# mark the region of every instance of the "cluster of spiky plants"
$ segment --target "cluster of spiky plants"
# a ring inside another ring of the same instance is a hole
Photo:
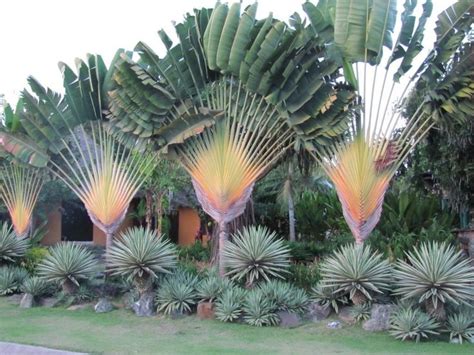
[[[233,287],[233,283],[228,279],[219,277],[214,271],[207,277],[201,280],[200,280],[196,287],[197,294],[200,301],[214,302],[218,298],[221,296],[224,291]]]
[[[237,320],[241,317],[243,304],[247,291],[239,286],[234,286],[223,291],[221,295],[217,299],[215,309],[215,315],[218,320],[225,322],[232,322]]]
[[[223,250],[224,262],[227,272],[226,274],[234,280],[245,280],[248,287],[261,279],[268,281],[272,278],[283,278],[288,271],[290,264],[290,252],[281,239],[277,239],[276,232],[270,232],[266,227],[260,226],[252,226],[244,228],[233,236],[233,242],[227,242]]]
[[[140,293],[146,292],[151,286],[152,281],[160,275],[169,273],[176,267],[177,261],[177,255],[175,246],[167,239],[159,235],[154,231],[140,227],[129,229],[121,235],[109,249],[107,253],[107,266],[110,274],[124,277],[133,281]]]
[[[193,275],[185,271],[179,270],[171,275],[166,276],[161,282],[155,300],[158,307],[158,311],[168,315],[175,313],[182,314],[191,313],[192,309],[199,299],[196,291],[196,287],[198,282],[198,277]]]
[[[414,340],[418,342],[423,338],[428,338],[434,335],[439,335],[438,328],[439,330],[440,325],[436,320],[425,313],[418,308],[414,308],[412,304],[400,304],[396,312],[392,314],[390,321],[390,329],[389,333],[396,338],[403,341],[408,340]]]
[[[419,248],[407,253],[408,262],[401,260],[397,263],[394,273],[395,279],[395,294],[400,296],[404,299],[412,299],[419,303],[424,304],[429,313],[436,315],[443,311],[445,303],[452,303],[456,305],[472,301],[474,293],[474,270],[467,259],[463,257],[460,251],[456,251],[453,246],[443,243],[434,242],[422,244]]]
[[[243,319],[247,324],[260,327],[263,326],[271,326],[279,323],[279,318],[276,312],[277,308],[273,300],[269,299],[262,289],[258,288],[248,291],[244,299],[243,306]]]
[[[375,294],[381,294],[386,291],[390,290],[390,286],[392,275],[391,265],[385,260],[381,254],[372,251],[370,247],[362,245],[353,244],[342,247],[324,261],[321,267],[322,287],[327,287],[332,289],[335,294],[341,293],[348,294],[351,301],[355,304],[363,304],[368,301],[372,301]]]
[[[446,331],[449,332],[450,340],[456,339],[460,344],[465,340],[470,342],[474,342],[474,313],[472,309],[466,309],[459,309],[458,312],[452,314],[447,317],[446,326]]]
[[[28,276],[28,272],[23,268],[15,266],[4,266],[0,268],[0,295],[4,296],[10,294],[20,291],[20,287],[23,282]]]
[[[79,280],[88,280],[97,273],[98,263],[93,254],[83,246],[72,243],[61,243],[54,246],[50,249],[50,254],[46,256],[38,266],[38,275],[49,282],[58,283],[62,286],[63,290],[66,294],[71,294],[76,292],[79,285]]]
[[[310,300],[308,295],[304,289],[300,289],[289,283],[278,280],[270,280],[270,281],[260,284],[259,287],[267,298],[274,304],[277,311],[287,311],[297,313],[303,313],[305,310]]]
[[[47,292],[49,288],[48,284],[44,279],[37,276],[31,276],[33,277],[28,277],[25,279],[20,287],[20,290],[25,293],[32,295],[33,297],[37,297],[41,296]]]
[[[367,302],[368,303],[360,304],[355,304],[351,309],[351,314],[356,321],[356,322],[360,322],[366,320],[370,318],[371,310],[371,303]]]
[[[17,237],[15,233],[12,229],[7,223],[3,222],[1,225],[0,234],[0,266],[2,263],[13,262],[25,255],[29,244],[27,238],[21,238]]]
[[[344,304],[343,305],[348,303],[348,299],[344,292],[337,292],[337,287],[325,287],[320,283],[312,288],[312,299],[319,304],[325,308],[330,307],[338,314],[340,304]]]

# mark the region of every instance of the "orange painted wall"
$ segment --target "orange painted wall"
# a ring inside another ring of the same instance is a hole
[[[52,245],[57,243],[61,241],[62,216],[59,208],[57,208],[48,214],[48,221],[47,225],[48,231],[44,238],[43,238],[41,243],[44,245]]]
[[[178,245],[190,245],[194,244],[196,234],[200,227],[200,218],[198,214],[195,210],[191,208],[181,207],[179,210],[179,214]]]
[[[106,237],[104,232],[97,227],[97,226],[93,225],[93,243],[94,245],[98,245],[105,246],[106,242]],[[117,235],[129,228],[133,226],[133,223],[132,218],[125,218],[120,227],[115,235]]]

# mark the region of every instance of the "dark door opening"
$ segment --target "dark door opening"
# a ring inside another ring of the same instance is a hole
[[[65,241],[69,241],[92,242],[93,238],[93,225],[83,204],[78,201],[68,201],[62,203],[62,226],[61,239]]]

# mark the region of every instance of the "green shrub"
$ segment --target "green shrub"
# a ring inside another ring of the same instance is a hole
[[[183,314],[186,313],[191,313],[193,306],[197,303],[198,297],[196,288],[199,278],[184,271],[179,270],[171,275],[166,276],[161,282],[156,298],[156,303],[158,306],[158,311],[168,315],[175,313]]]
[[[243,304],[246,294],[246,290],[242,288],[237,286],[233,286],[224,290],[222,293],[217,299],[215,307],[215,315],[218,320],[225,322],[232,322],[236,320],[241,316],[242,312]]]
[[[474,314],[471,309],[467,310],[467,309],[448,316],[446,323],[446,328],[450,335],[450,340],[457,339],[461,343],[466,340],[473,343],[474,337]]]
[[[344,292],[338,291],[336,287],[323,287],[320,282],[319,284],[312,288],[312,299],[319,304],[325,308],[330,307],[337,313],[338,313],[340,305],[344,305],[348,303],[347,297]]]
[[[202,301],[212,302],[221,295],[223,291],[233,286],[232,282],[226,278],[222,278],[213,272],[211,274],[199,281],[196,287],[198,298]]]
[[[232,280],[245,280],[247,285],[249,286],[262,279],[267,281],[273,277],[283,278],[283,275],[287,274],[290,265],[289,260],[290,255],[288,248],[284,246],[283,240],[276,238],[276,233],[270,232],[267,228],[260,226],[253,226],[245,228],[233,236],[233,242],[227,242],[224,247],[223,253],[224,257],[224,265],[228,271],[226,275],[230,276]]]
[[[438,317],[443,313],[445,303],[449,302],[458,305],[472,301],[474,293],[474,269],[469,265],[469,260],[462,257],[461,252],[456,252],[453,246],[443,243],[432,242],[423,244],[413,252],[407,252],[408,262],[401,260],[397,263],[394,273],[395,279],[395,289],[394,294],[402,297],[402,299],[412,299],[419,303],[423,303],[426,307],[429,313]]]
[[[268,298],[275,306],[277,311],[287,311],[297,313],[303,313],[309,302],[309,297],[305,291],[296,287],[289,283],[283,282],[279,280],[269,280],[271,281],[259,285],[259,287],[263,292],[266,298]]]
[[[0,295],[3,296],[11,294],[19,291],[20,287],[23,282],[28,276],[28,274],[26,270],[20,267],[14,266],[4,266],[0,268]]]
[[[50,253],[38,266],[38,275],[49,282],[58,283],[63,287],[63,291],[67,294],[76,293],[80,280],[87,280],[94,276],[97,271],[98,264],[92,253],[84,247],[80,245],[72,243],[61,243],[54,246],[50,249]]]
[[[49,287],[48,286],[47,282],[43,279],[39,277],[35,276],[33,276],[25,279],[22,284],[20,288],[22,292],[30,294],[34,297],[38,297],[43,295],[47,292]]]
[[[5,222],[1,224],[0,235],[0,265],[4,263],[14,262],[24,256],[27,250],[29,244],[28,239],[24,238],[18,238],[12,228]]]
[[[195,242],[194,244],[187,246],[178,246],[178,256],[180,260],[188,260],[196,262],[208,262],[210,259],[210,254],[211,252],[209,243],[205,246],[200,242]]]
[[[38,265],[49,255],[49,252],[47,248],[43,247],[33,247],[28,249],[24,258],[22,262],[22,266],[31,274],[35,274],[37,270]]]
[[[414,340],[418,343],[421,338],[427,338],[430,336],[439,334],[438,329],[441,325],[428,315],[417,308],[414,308],[408,305],[402,305],[392,314],[390,322],[391,326],[389,333],[396,338],[403,341],[408,340]]]
[[[243,310],[244,314],[243,318],[246,323],[253,326],[267,326],[275,325],[279,323],[279,319],[276,313],[276,306],[265,294],[260,288],[255,288],[249,291],[248,291],[244,299],[243,306]]]
[[[154,231],[141,228],[132,228],[123,233],[110,249],[107,255],[107,266],[110,274],[127,278],[133,281],[140,293],[146,292],[151,286],[153,280],[157,279],[159,274],[169,273],[176,267],[177,261],[177,256],[175,246]]]
[[[370,318],[371,310],[371,304],[369,303],[364,303],[366,304],[361,304],[355,305],[352,307],[350,312],[356,321],[356,322],[360,322],[366,320]]]
[[[383,259],[381,255],[372,251],[369,246],[362,246],[353,244],[342,247],[330,257],[327,258],[321,265],[322,287],[327,287],[342,291],[347,294],[354,304],[362,304],[373,300],[373,294],[380,294],[390,289],[391,277],[391,267],[387,261]]]
[[[295,264],[291,264],[289,269],[289,273],[286,279],[297,287],[309,290],[316,284],[317,284],[321,277],[318,263],[314,262],[314,263],[305,264],[301,263]]]
[[[68,307],[75,304],[79,304],[93,301],[97,297],[93,290],[88,283],[82,283],[77,288],[73,294],[68,292],[60,291],[57,296],[57,300],[59,305],[64,305],[62,306]]]

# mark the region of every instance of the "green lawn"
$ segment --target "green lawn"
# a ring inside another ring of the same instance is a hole
[[[140,318],[125,310],[118,310],[105,314],[96,314],[91,310],[70,311],[60,308],[44,308],[22,309],[10,303],[4,298],[0,298],[0,341],[16,342],[25,344],[40,345],[54,348],[96,353],[125,354],[186,353],[201,354],[242,354],[246,353],[259,354],[277,353],[288,354],[333,353],[356,355],[369,353],[386,354],[428,353],[445,354],[462,354],[472,353],[474,347],[470,344],[457,345],[440,342],[433,342],[416,344],[408,342],[404,343],[395,340],[386,334],[374,334],[366,332],[358,326],[332,330],[325,328],[326,322],[319,324],[307,324],[295,329],[265,328],[256,328],[239,324],[227,324],[216,321],[201,321],[194,317],[188,317],[178,320],[173,320],[160,317]]]

